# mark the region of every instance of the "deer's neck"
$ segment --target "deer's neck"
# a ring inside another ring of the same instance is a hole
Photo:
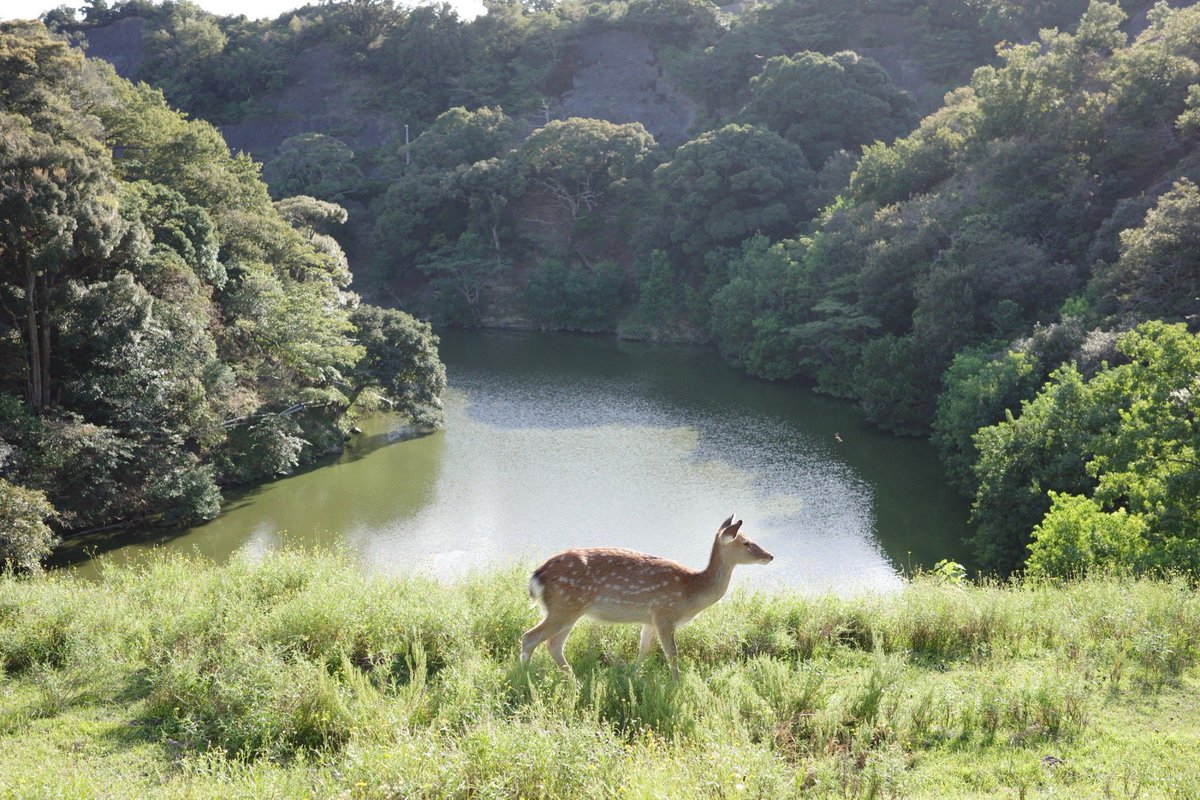
[[[722,553],[719,543],[714,542],[709,562],[705,569],[698,574],[695,586],[695,599],[704,606],[710,605],[720,599],[728,589],[734,565],[722,557]]]

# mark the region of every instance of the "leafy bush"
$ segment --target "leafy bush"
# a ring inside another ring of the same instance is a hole
[[[1091,498],[1062,494],[1050,491],[1051,506],[1042,521],[1033,529],[1026,566],[1029,576],[1082,576],[1093,569],[1112,571],[1136,570],[1145,563],[1148,549],[1147,524],[1143,518],[1129,515],[1123,508],[1107,513]]]
[[[11,570],[37,571],[40,567],[41,559],[49,554],[56,538],[54,532],[45,522],[56,514],[53,507],[42,492],[18,486],[0,478],[0,567]]]
[[[558,260],[543,260],[531,273],[524,294],[524,302],[530,316],[544,326],[560,329],[594,332],[611,331],[621,306],[621,295],[624,282],[624,272],[612,262],[600,262],[592,269]]]

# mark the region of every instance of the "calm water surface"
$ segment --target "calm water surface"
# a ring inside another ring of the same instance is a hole
[[[62,556],[87,574],[96,568],[84,555],[102,551],[113,561],[136,559],[153,547],[201,554],[219,561],[239,552],[253,556],[285,545],[344,547],[370,569],[392,573],[429,572],[445,577],[522,558],[532,562],[568,546],[602,545],[630,547],[703,566],[718,522],[733,511],[745,520],[744,531],[777,556],[770,566],[740,568],[736,583],[839,591],[886,590],[899,586],[899,572],[943,558],[967,559],[962,542],[967,505],[945,484],[932,448],[925,442],[890,437],[866,426],[851,406],[799,388],[756,381],[720,363],[715,353],[703,348],[656,346],[581,336],[450,331],[443,336],[442,354],[450,375],[445,429],[421,438],[405,438],[401,421],[383,416],[371,421],[337,461],[230,497],[223,515],[207,524],[173,535],[136,534],[74,543]]]

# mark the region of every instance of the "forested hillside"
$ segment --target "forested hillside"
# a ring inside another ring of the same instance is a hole
[[[120,80],[105,62],[86,60],[36,22],[0,24],[0,388],[0,564],[31,568],[48,550],[53,533],[150,521],[179,524],[212,518],[221,507],[220,485],[265,479],[340,447],[350,416],[358,408],[387,402],[422,423],[435,423],[445,379],[430,327],[401,312],[362,305],[346,288],[351,279],[343,252],[324,231],[345,217],[343,208],[306,196],[273,204],[253,162],[245,155],[232,156],[216,128],[170,109],[158,90]]]
[[[214,120],[261,161],[274,211],[246,156],[228,157],[253,208],[319,264],[278,280],[323,298],[325,316],[352,313],[339,304],[350,275],[331,235],[346,245],[356,291],[438,323],[614,332],[625,337],[710,342],[730,361],[767,380],[797,379],[858,403],[871,421],[898,434],[933,435],[952,482],[974,500],[972,520],[978,563],[989,571],[1082,572],[1099,565],[1152,571],[1200,567],[1195,383],[1200,306],[1200,8],[1157,3],[860,0],[837,4],[797,1],[719,7],[705,0],[491,4],[486,15],[464,22],[447,6],[400,7],[384,0],[321,3],[266,21],[213,17],[187,2],[130,1],[47,15],[49,27],[78,39],[194,116]],[[208,213],[217,231],[246,230],[227,197],[190,195],[174,165],[151,174],[133,139],[116,141],[111,173],[123,182],[158,181]],[[150,88],[129,86],[91,62],[82,72],[154,106],[176,126],[214,131],[169,112]],[[305,381],[270,381],[276,404],[288,409]],[[222,244],[223,265],[279,261]],[[226,316],[242,314],[213,280],[202,278]],[[94,101],[86,110],[112,130],[117,106]],[[326,324],[296,335],[347,336]],[[225,321],[215,346],[243,331]],[[239,418],[234,400],[216,417]]]

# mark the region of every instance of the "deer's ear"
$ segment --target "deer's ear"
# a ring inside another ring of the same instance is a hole
[[[729,525],[724,526],[718,535],[723,543],[731,542],[738,534],[741,524],[740,520]]]
[[[719,525],[718,530],[722,530],[726,528],[732,524],[734,518],[734,514],[731,514],[726,520]]]

